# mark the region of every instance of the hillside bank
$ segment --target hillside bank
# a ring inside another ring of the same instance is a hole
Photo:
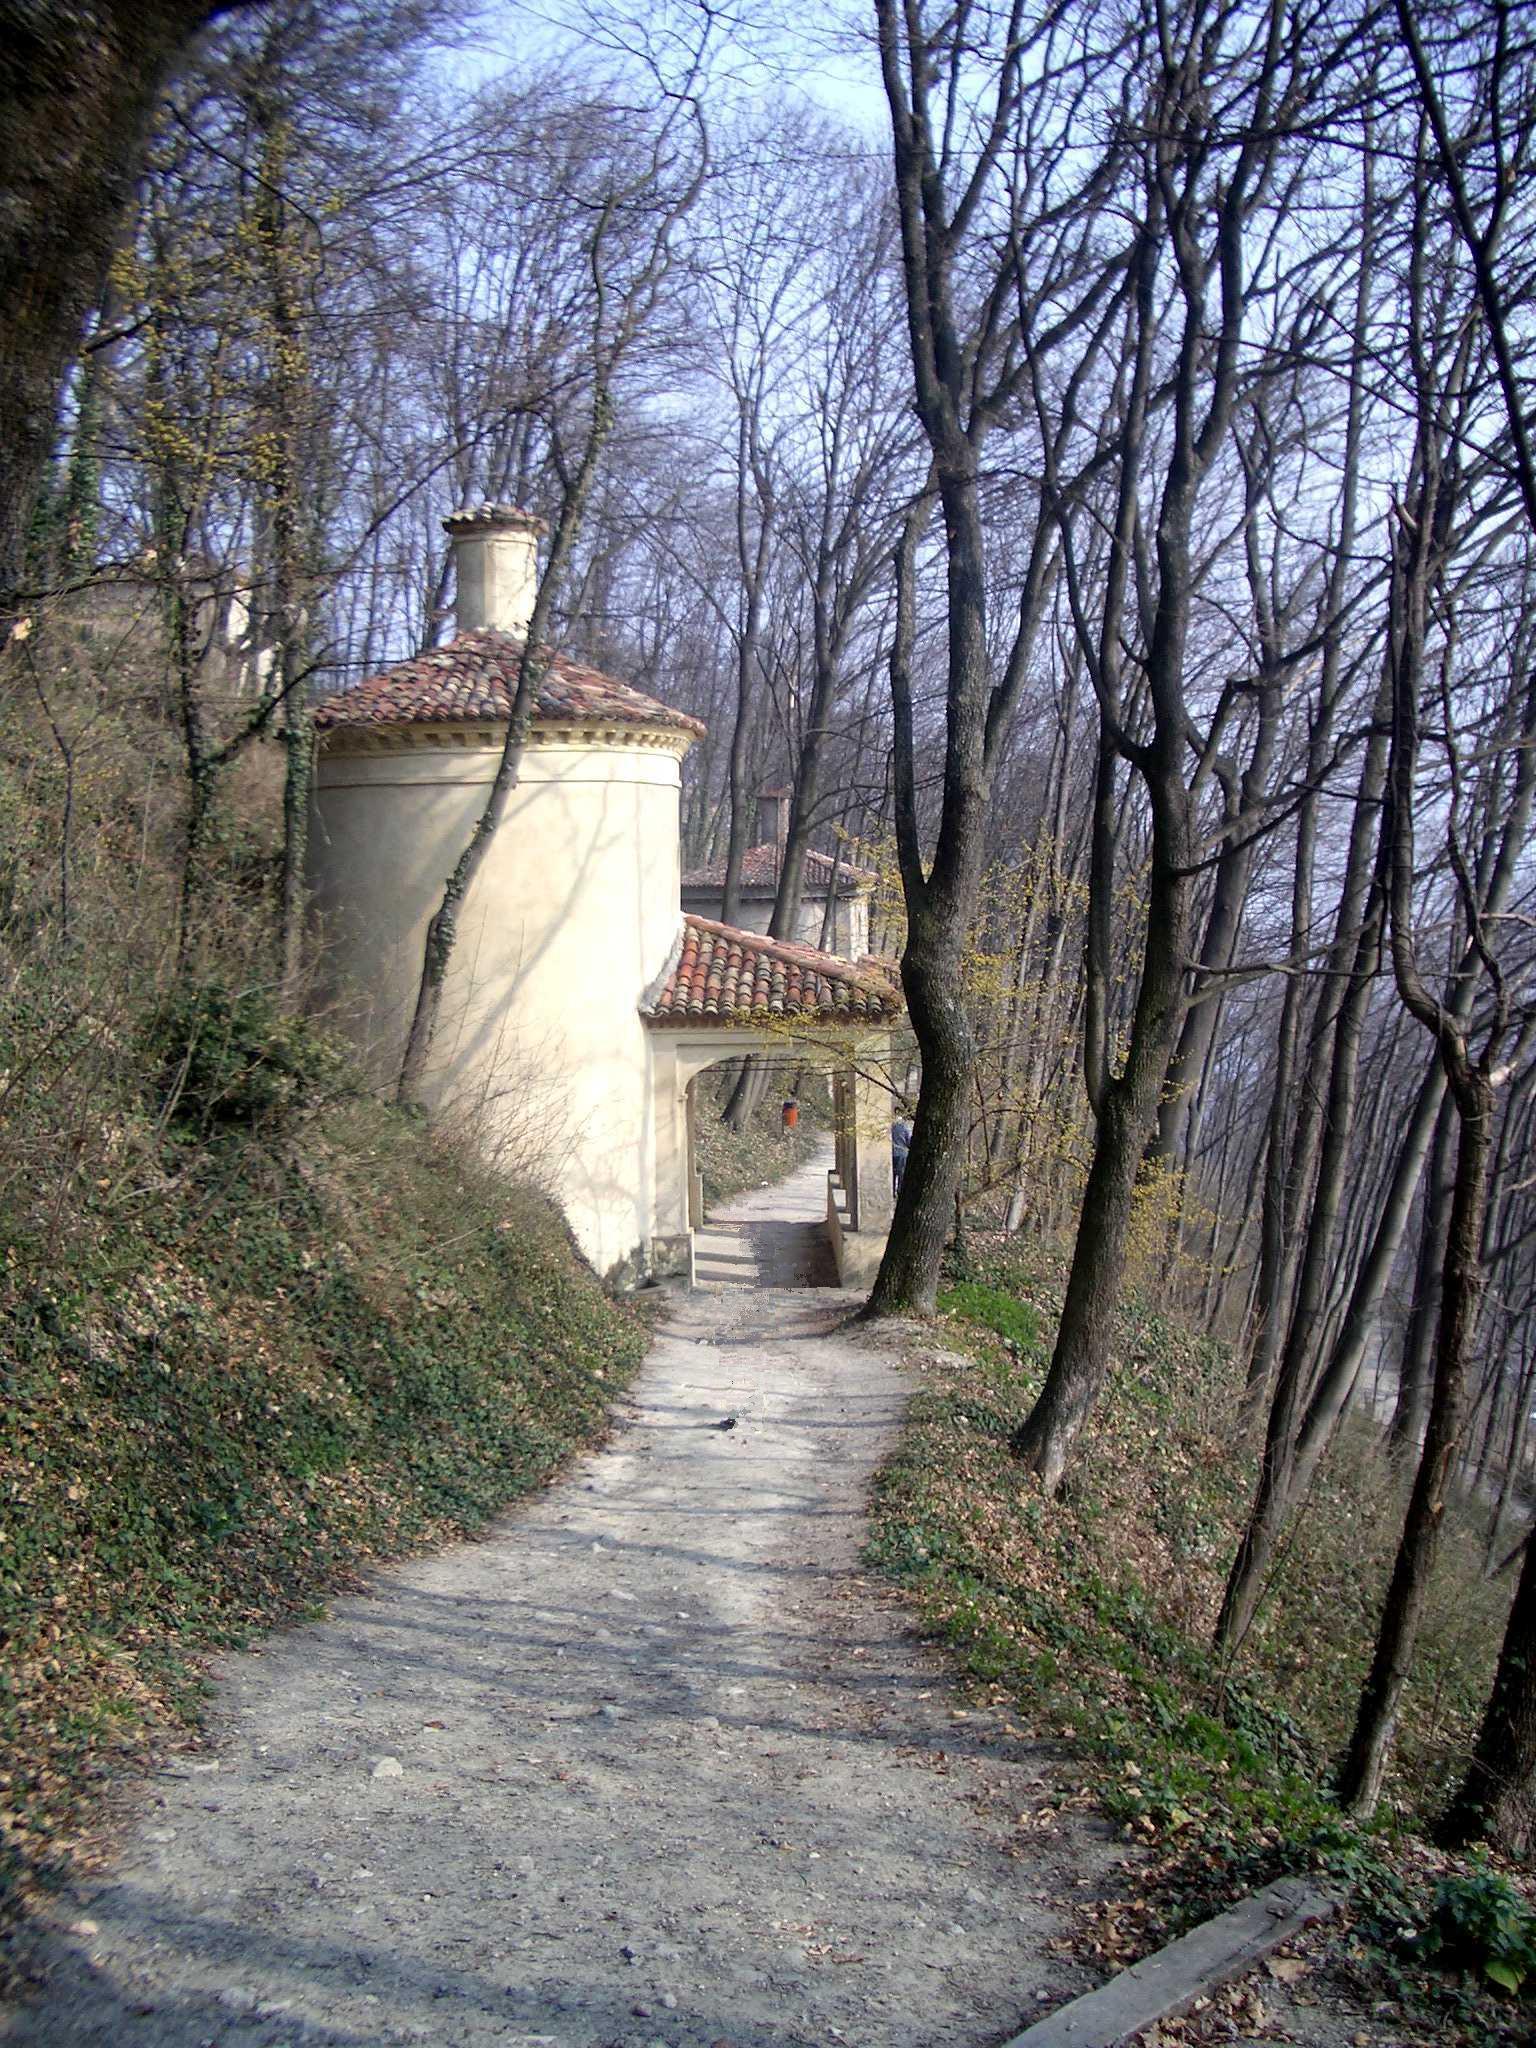
[[[69,1264],[42,1271],[12,1251],[0,1288],[0,1355],[6,1359],[0,1436],[0,1620],[7,1646],[0,1686],[3,1911],[9,1921],[28,1892],[80,1859],[118,1766],[146,1757],[197,1722],[204,1655],[312,1608],[365,1561],[472,1533],[602,1432],[608,1404],[646,1349],[642,1319],[604,1296],[548,1202],[497,1177],[411,1120],[362,1099],[317,1109],[296,1128],[258,1128],[164,1146],[156,1178],[133,1204],[110,1183],[94,1191],[111,1212],[103,1229],[72,1232]]]

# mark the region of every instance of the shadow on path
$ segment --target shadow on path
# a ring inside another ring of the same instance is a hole
[[[826,1229],[826,1186],[833,1155],[830,1140],[811,1159],[781,1182],[736,1196],[714,1206],[695,1236],[695,1276],[699,1288],[834,1288],[838,1285],[835,1263]]]
[[[35,1954],[44,1989],[5,2038],[27,2048],[836,2048],[987,2048],[1085,1980],[1050,1949],[1060,1909],[1114,1853],[1044,1806],[1057,1756],[1012,1734],[1005,1713],[958,1696],[861,1562],[866,1490],[899,1425],[911,1385],[877,1338],[848,1328],[851,1297],[806,1283],[820,1256],[825,1163],[814,1161],[785,1183],[721,1206],[709,1233],[725,1276],[674,1298],[639,1380],[616,1408],[614,1437],[484,1538],[381,1570],[326,1617],[222,1661],[209,1737],[155,1775],[112,1863],[49,1906]]]

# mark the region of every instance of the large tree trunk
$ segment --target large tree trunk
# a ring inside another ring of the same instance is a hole
[[[1467,1774],[1442,1823],[1440,1837],[1449,1846],[1461,1846],[1484,1837],[1509,1856],[1526,1857],[1536,1843],[1536,1542],[1528,1540],[1514,1602],[1508,1619],[1493,1686]]]
[[[1113,1316],[1118,1306],[1137,1173],[1143,1154],[1153,1103],[1134,1104],[1118,1088],[1106,1103],[1098,1123],[1093,1158],[1081,1208],[1077,1240],[1050,1373],[1039,1400],[1013,1439],[1013,1452],[1035,1472],[1047,1494],[1059,1487],[1070,1451],[1101,1390],[1109,1354]]]
[[[955,1225],[956,1199],[972,1109],[974,1046],[969,1016],[960,988],[961,927],[942,912],[923,912],[911,923],[902,969],[908,1012],[922,1056],[922,1085],[913,1124],[912,1141],[886,1249],[868,1304],[868,1314],[934,1313],[941,1258]]]
[[[897,728],[897,833],[909,922],[902,964],[903,983],[922,1066],[922,1080],[908,1159],[884,1256],[868,1301],[868,1314],[933,1314],[942,1252],[952,1230],[971,1117],[975,1048],[960,972],[981,877],[989,790],[984,737],[990,671],[985,628],[985,553],[975,452],[957,435],[936,460],[947,542],[949,717],[945,764],[943,816],[931,871],[924,877],[919,853],[912,729],[910,660],[914,623],[911,583],[920,517],[909,520],[900,562],[899,624],[891,658]]]
[[[195,33],[235,0],[4,0],[0,7],[0,159],[5,165],[5,192],[0,207],[0,272],[6,282],[0,341],[0,607],[23,585],[26,535],[56,436],[60,390],[89,308],[102,289],[123,213],[140,168],[145,138],[158,92],[178,53]]]

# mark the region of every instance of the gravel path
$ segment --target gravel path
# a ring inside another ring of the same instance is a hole
[[[962,1704],[906,1630],[901,1607],[858,1576],[863,1491],[898,1422],[906,1390],[889,1349],[844,1329],[848,1297],[804,1284],[810,1232],[770,1219],[818,1213],[825,1170],[819,1161],[783,1187],[739,1200],[700,1244],[704,1289],[680,1298],[604,1448],[481,1541],[385,1571],[327,1618],[223,1663],[210,1743],[159,1775],[110,1872],[54,1914],[46,1997],[17,2018],[10,2037],[31,2047],[260,2048],[411,2042],[565,2048],[919,2048],[994,2043],[1084,1980],[1046,1952],[1058,1898],[1110,1855],[1104,1840],[1019,1827],[1043,1802],[1048,1763]]]

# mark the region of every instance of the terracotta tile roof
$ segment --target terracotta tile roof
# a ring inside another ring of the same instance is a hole
[[[508,719],[524,642],[500,630],[484,628],[460,634],[453,640],[322,701],[315,714],[315,725],[321,732],[350,727]],[[541,719],[593,720],[680,730],[698,738],[707,730],[702,722],[655,700],[624,683],[556,653],[539,686],[534,715]]]
[[[777,843],[770,841],[748,849],[742,862],[742,885],[749,890],[777,891],[780,849]],[[824,892],[830,881],[834,863],[832,856],[815,850],[807,850],[804,886],[807,893]],[[684,890],[723,890],[726,864],[723,859],[708,866],[689,871],[681,877]],[[878,878],[872,870],[855,865],[845,859],[837,864],[838,893],[854,893],[858,888],[873,885]]]
[[[806,946],[768,938],[694,915],[684,915],[681,947],[660,988],[642,1007],[642,1013],[656,1025],[697,1026],[749,1026],[780,1017],[813,1018],[826,1023],[878,1025],[892,1020],[902,1008],[901,995],[884,974],[863,970]]]

